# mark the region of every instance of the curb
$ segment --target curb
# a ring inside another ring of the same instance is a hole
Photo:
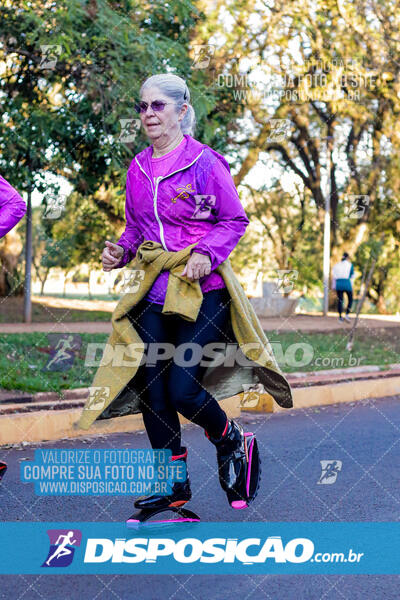
[[[386,364],[384,369],[378,365],[368,365],[353,367],[313,371],[303,372],[293,372],[287,375],[287,379],[296,378],[301,378],[315,376],[349,375],[347,374],[355,375],[369,373],[383,373],[390,372],[394,370],[400,370],[400,363]]]
[[[332,404],[351,402],[368,399],[400,395],[400,371],[397,369],[393,371],[368,372],[352,378],[350,374],[343,374],[342,381],[336,382],[332,379],[322,382],[317,380],[314,384],[310,378],[306,387],[297,381],[293,382],[289,376],[288,380],[293,390],[293,408],[287,409],[280,407],[269,394],[260,394],[257,404],[253,406],[245,406],[242,402],[242,410],[258,413],[273,413]]]
[[[65,400],[86,399],[89,395],[89,388],[78,388],[62,390],[61,392],[50,392],[24,393],[22,392],[16,396],[16,391],[1,390],[0,406],[9,404],[10,402],[19,403],[30,403],[53,402],[59,402]]]

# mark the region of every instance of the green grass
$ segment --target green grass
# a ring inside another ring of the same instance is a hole
[[[359,330],[351,353],[346,351],[347,337],[340,333],[314,334],[268,332],[267,335],[282,370],[287,373],[298,371],[313,371],[325,369],[344,368],[351,366],[378,365],[383,368],[387,364],[400,362],[400,328]],[[0,388],[20,390],[30,393],[42,391],[55,391],[90,386],[97,367],[86,367],[84,363],[89,342],[106,343],[108,334],[80,334],[82,341],[81,349],[77,351],[71,368],[66,371],[42,371],[50,357],[48,350],[50,345],[47,333],[36,332],[27,334],[0,334]],[[97,355],[98,360],[102,353],[100,349]]]
[[[89,342],[105,343],[108,338],[108,334],[79,334],[82,340],[81,348],[75,352],[75,357],[71,369],[64,371],[54,371],[42,370],[50,359],[49,349],[50,345],[47,333],[36,332],[27,334],[6,334],[0,335],[0,387],[7,389],[20,390],[33,393],[41,391],[51,391],[58,392],[64,389],[86,387],[92,382],[96,367],[86,367],[84,363],[86,355],[87,346]],[[96,357],[101,358],[101,350]]]
[[[357,332],[351,353],[346,350],[348,335],[339,332],[325,333],[318,333],[286,332],[282,333],[268,332],[267,335],[282,370],[288,373],[299,371],[313,371],[371,365],[385,366],[391,363],[400,363],[400,328],[375,328],[370,330],[362,329]]]

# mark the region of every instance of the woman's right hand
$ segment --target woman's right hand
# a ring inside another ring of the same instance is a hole
[[[105,247],[102,253],[102,262],[104,271],[110,271],[118,265],[121,260],[124,253],[124,248],[118,245],[107,240],[105,243]]]

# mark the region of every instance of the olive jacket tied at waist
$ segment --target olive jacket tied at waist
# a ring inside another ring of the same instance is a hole
[[[192,281],[180,275],[190,256],[190,251],[197,244],[192,244],[179,251],[165,251],[159,242],[144,240],[138,248],[132,267],[132,288],[121,298],[112,315],[112,330],[91,387],[89,396],[76,426],[87,430],[95,421],[133,414],[141,412],[139,395],[135,385],[135,377],[143,357],[145,346],[128,314],[146,294],[161,271],[169,270],[168,286],[162,313],[167,314],[177,314],[188,321],[196,321],[203,299],[199,280]],[[224,344],[224,354],[208,366],[201,381],[202,386],[219,401],[244,392],[247,383],[247,392],[260,383],[281,407],[290,408],[293,404],[290,385],[280,371],[269,342],[251,304],[233,271],[229,257],[215,269],[223,278],[231,298],[230,307],[230,338],[233,343]],[[233,351],[235,358],[240,354],[243,360],[226,360]]]

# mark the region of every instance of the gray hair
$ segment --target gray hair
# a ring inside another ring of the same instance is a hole
[[[178,113],[184,103],[188,103],[188,108],[184,117],[180,124],[181,130],[183,134],[193,135],[196,125],[196,121],[194,108],[190,103],[190,91],[185,81],[177,75],[167,73],[169,74],[157,74],[149,77],[142,85],[140,89],[140,96],[145,88],[156,87],[164,94],[176,102],[177,106],[177,111]]]

